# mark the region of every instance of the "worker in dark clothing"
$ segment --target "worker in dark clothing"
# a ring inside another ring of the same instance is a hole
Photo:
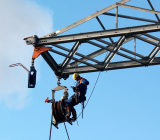
[[[72,95],[69,99],[65,101],[65,106],[67,111],[66,116],[65,115],[67,121],[70,121],[70,116],[72,111],[73,118],[72,116],[71,120],[74,121],[77,119],[76,110],[75,111],[74,106],[85,101],[86,99],[85,95],[87,90],[87,85],[89,85],[89,81],[84,78],[80,77],[81,76],[77,73],[74,73],[73,75],[73,79],[77,81],[75,87],[72,87],[74,92],[76,93]]]

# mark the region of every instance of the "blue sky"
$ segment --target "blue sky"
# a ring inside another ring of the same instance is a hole
[[[57,80],[53,72],[40,55],[35,61],[35,66],[37,70],[37,83],[34,89],[27,89],[27,73],[23,68],[19,67],[9,68],[9,64],[22,63],[29,69],[31,61],[31,57],[33,52],[33,47],[25,44],[23,38],[32,35],[42,36],[62,28],[117,2],[119,0],[86,0],[67,1],[41,0],[15,0],[14,2],[10,0],[1,0],[0,11],[1,24],[0,28],[1,32],[0,35],[2,40],[0,43],[1,50],[0,54],[1,60],[1,65],[0,72],[1,77],[0,81],[1,85],[0,92],[0,123],[0,139],[5,140],[20,140],[37,139],[41,140],[48,139],[49,135],[51,114],[51,104],[43,103],[47,97],[51,98],[51,90],[57,86]],[[160,140],[160,123],[159,119],[160,113],[160,98],[159,85],[160,74],[159,76],[160,65],[155,66],[118,70],[102,72],[92,96],[84,112],[84,118],[78,118],[79,127],[76,122],[72,126],[66,123],[69,134],[71,140],[75,139],[78,140],[102,139],[106,140]],[[94,19],[71,30],[64,33],[64,35],[74,33],[101,30],[100,24]],[[156,20],[156,17],[152,14],[124,8],[119,8],[119,13],[124,14],[128,13],[128,15],[141,17]],[[58,130],[53,127],[52,132],[52,140],[58,140],[67,139],[67,135],[63,124],[60,124]],[[99,73],[91,73],[80,75],[90,81],[87,93],[87,100],[91,93]],[[137,52],[147,55],[154,47],[138,40],[137,41]],[[119,27],[134,26],[147,24],[151,24],[132,20],[119,19]],[[107,29],[115,28],[115,17],[99,16]],[[147,0],[132,0],[126,4],[147,8],[150,9]],[[69,88],[69,96],[73,94],[72,90],[69,86],[73,86],[75,81],[70,77],[66,81],[61,79],[61,83]],[[92,49],[85,43],[79,51],[84,54]],[[158,0],[151,0],[155,10],[160,11],[159,7],[160,3]],[[55,54],[51,54],[59,64],[65,59]],[[134,49],[133,41],[124,45],[125,48]],[[119,60],[127,60],[116,55],[112,62]],[[61,98],[63,92],[56,93],[56,101]],[[76,106],[78,115],[81,110],[81,105]],[[109,12],[115,13],[115,8]],[[153,34],[158,37],[159,32]],[[69,48],[71,45],[65,45]]]

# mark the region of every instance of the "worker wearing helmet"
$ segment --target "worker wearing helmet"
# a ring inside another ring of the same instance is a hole
[[[85,101],[86,99],[85,95],[87,90],[87,85],[89,85],[89,81],[84,78],[80,77],[81,76],[77,73],[74,73],[73,75],[73,79],[76,80],[76,84],[75,87],[72,87],[74,92],[75,92],[75,94],[71,96],[68,100],[65,101],[66,111],[67,109],[66,120],[68,120],[69,121],[71,113],[72,112],[73,117],[71,118],[74,122],[75,121],[77,117],[76,112],[73,106],[74,106],[80,103]]]

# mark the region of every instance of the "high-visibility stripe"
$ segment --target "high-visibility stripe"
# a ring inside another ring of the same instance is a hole
[[[80,81],[80,83],[81,83],[83,79],[86,79],[84,78],[83,77]]]

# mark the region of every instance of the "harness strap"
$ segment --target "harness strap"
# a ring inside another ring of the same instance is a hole
[[[82,118],[83,120],[83,116],[84,104],[84,100],[82,103]]]
[[[86,78],[81,78],[80,83],[81,83],[83,79],[84,79]]]
[[[83,115],[84,105],[84,101],[82,101],[82,118],[83,120]],[[84,79],[86,78],[81,78],[80,83],[81,83],[83,79]],[[82,93],[81,93],[80,94],[84,94]],[[84,96],[85,95],[83,95],[83,96]]]

